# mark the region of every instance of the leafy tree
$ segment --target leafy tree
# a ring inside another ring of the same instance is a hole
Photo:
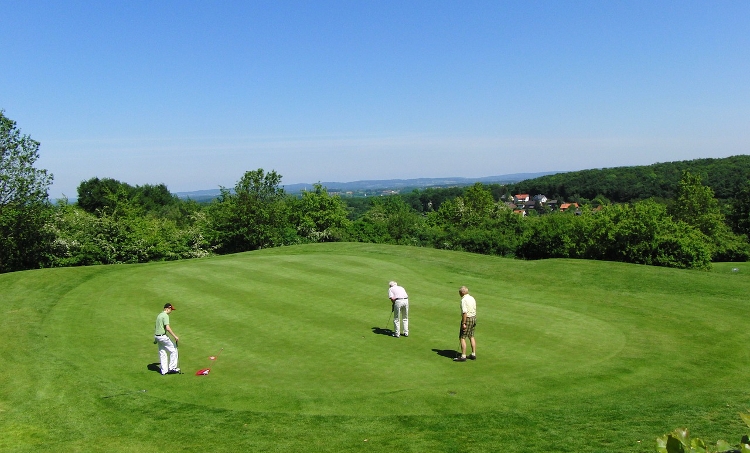
[[[750,181],[746,181],[732,200],[730,204],[730,210],[728,218],[728,221],[734,232],[747,236],[750,236]]]
[[[683,268],[708,269],[711,264],[711,248],[705,235],[695,228],[683,222],[674,220],[667,214],[665,206],[652,200],[645,200],[631,205],[623,204],[604,207],[599,211],[584,210],[580,216],[558,213],[527,219],[529,227],[518,249],[519,256],[529,259],[556,258],[572,258],[599,259],[660,266]]]
[[[551,198],[571,200],[574,194],[579,194],[580,198],[591,199],[601,195],[616,203],[631,202],[652,198],[657,199],[672,199],[675,195],[675,189],[684,171],[704,175],[706,184],[713,188],[718,199],[730,199],[750,177],[750,155],[741,155],[719,159],[702,159],[654,164],[649,166],[641,166],[586,170],[554,174],[524,181],[508,186],[512,193],[541,193]]]
[[[81,183],[77,188],[78,196],[77,205],[91,214],[100,213],[107,209],[111,210],[116,208],[112,203],[121,200],[126,200],[143,208],[145,212],[152,215],[161,216],[169,211],[169,207],[179,204],[180,200],[174,195],[170,193],[166,185],[162,184],[154,185],[132,186],[126,183],[110,178],[101,178],[95,177]],[[120,194],[113,198],[112,194]]]
[[[51,217],[52,211],[48,198],[48,190],[53,178],[47,171],[34,166],[39,156],[38,152],[40,144],[27,135],[22,135],[15,122],[5,116],[4,111],[0,110],[0,272],[6,272],[45,266],[47,249],[53,238],[53,232],[46,226]]]
[[[736,236],[729,227],[712,189],[702,183],[702,177],[686,171],[679,183],[675,198],[669,208],[669,213],[676,219],[694,227],[708,237],[712,246],[712,260],[717,261],[746,261],[750,253],[746,238]]]
[[[77,189],[78,197],[77,202],[78,206],[85,210],[86,212],[94,214],[107,208],[116,198],[110,197],[114,194],[124,192],[130,199],[135,190],[132,186],[111,178],[105,178],[101,179],[95,177],[85,181],[81,182]]]
[[[318,182],[311,191],[305,191],[299,200],[292,204],[292,216],[297,227],[298,233],[303,237],[313,241],[331,241],[342,228],[346,228],[349,222],[347,218],[347,209],[340,197],[330,195],[325,187]]]
[[[522,219],[501,203],[496,203],[491,191],[484,185],[478,183],[464,190],[463,195],[444,201],[438,210],[428,215],[432,243],[439,248],[505,256],[514,256],[522,235],[524,225]]]
[[[342,200],[346,206],[349,220],[355,220],[359,218],[372,208],[373,197],[353,197]]]
[[[697,228],[707,236],[713,237],[724,224],[725,220],[718,203],[711,188],[703,184],[701,176],[685,171],[679,183],[675,198],[668,211],[674,218]]]
[[[372,208],[361,217],[350,224],[345,239],[363,242],[386,243],[409,245],[415,245],[421,243],[424,220],[422,216],[415,211],[399,196],[389,196],[374,199]]]
[[[102,264],[134,263],[200,257],[211,255],[211,249],[203,234],[207,221],[202,212],[197,212],[192,215],[190,221],[179,227],[174,220],[144,215],[143,208],[128,198],[124,191],[119,191],[120,200],[107,201],[107,206],[116,206],[116,209],[100,211],[96,214],[89,213],[77,206],[69,204],[65,201],[60,202],[55,212],[54,226],[56,237],[51,252],[54,266],[72,266]],[[118,197],[117,193],[109,197]]]
[[[263,169],[247,171],[235,185],[234,192],[222,187],[219,199],[212,203],[208,212],[211,226],[209,234],[212,242],[219,253],[233,253],[294,243],[299,240],[289,217],[289,208],[284,190],[280,188],[281,176],[274,171],[265,173]]]
[[[463,228],[476,227],[480,225],[493,216],[498,208],[493,197],[491,192],[480,183],[476,183],[465,190],[463,196],[458,196],[452,199],[444,201],[433,218],[440,224],[447,226],[451,226]]]
[[[528,259],[563,258],[570,258],[577,256],[576,248],[580,247],[577,235],[575,233],[577,229],[575,224],[582,220],[579,216],[568,215],[562,211],[553,214],[524,219],[527,223],[527,230],[523,242],[519,245],[518,252],[519,256]]]
[[[178,204],[180,201],[178,197],[170,192],[165,184],[160,184],[154,185],[146,184],[142,186],[136,186],[133,196],[135,202],[144,208],[146,212],[154,214],[163,214],[167,210],[164,208]]]
[[[611,204],[611,201],[604,196],[600,194],[595,197],[591,202],[592,205],[597,206],[606,206]]]
[[[512,200],[512,194],[510,193],[510,189],[508,185],[502,184],[489,184],[488,187],[491,192],[493,197],[496,201],[507,200]]]
[[[450,187],[448,188],[427,188],[421,191],[416,189],[410,193],[400,195],[406,203],[417,212],[426,213],[438,210],[444,201],[463,195],[465,188],[461,187]]]
[[[476,183],[465,190],[463,197],[467,207],[476,216],[481,218],[491,216],[495,208],[495,201],[490,190],[486,188],[480,183]]]
[[[667,214],[666,207],[652,200],[645,200],[631,205],[616,205],[601,211],[610,216],[614,227],[609,234],[611,241],[607,243],[607,249],[603,256],[610,259],[632,263],[681,268],[711,269],[711,247],[707,238],[701,231],[682,221],[675,221]]]
[[[491,217],[483,219],[480,223],[466,227],[456,226],[447,226],[441,233],[436,234],[435,230],[428,230],[432,235],[434,245],[439,248],[511,257],[517,255],[517,249],[523,238],[523,232],[527,225],[521,216],[513,213],[510,209],[504,207],[497,210]]]

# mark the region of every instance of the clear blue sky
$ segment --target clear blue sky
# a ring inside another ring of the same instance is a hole
[[[750,1],[433,1],[216,1],[34,1],[0,0],[0,106],[24,133],[41,142],[39,166],[55,174],[50,196],[75,197],[78,183],[92,177],[110,177],[132,184],[166,184],[173,192],[233,186],[246,169],[276,170],[286,183],[450,176],[476,177],[513,173],[611,167],[750,153]]]

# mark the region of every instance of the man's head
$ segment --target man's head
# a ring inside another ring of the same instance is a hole
[[[462,296],[463,296],[469,293],[469,291],[467,287],[466,286],[462,286],[459,290],[459,294]]]
[[[164,311],[166,311],[168,313],[174,310],[175,309],[171,303],[168,303],[164,305]]]
[[[389,283],[389,287],[392,287],[397,286],[397,282],[395,281],[390,281]]]

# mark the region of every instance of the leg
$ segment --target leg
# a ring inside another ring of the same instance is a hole
[[[170,352],[169,369],[170,371],[174,371],[178,369],[178,350],[177,348],[173,346]]]
[[[158,345],[158,350],[160,365],[160,370],[162,375],[167,374],[168,370],[169,370],[168,365],[168,356],[166,347],[166,343],[162,339],[166,337],[159,336],[161,337],[156,337]]]
[[[404,312],[403,321],[403,327],[404,335],[407,336],[409,335],[408,320],[409,305],[407,300],[403,308]]]
[[[474,335],[475,325],[476,327],[476,321],[475,317],[470,317],[472,318],[467,318],[467,330],[464,336],[469,338],[471,344],[472,354],[470,358],[475,360],[476,356],[476,343]]]
[[[462,337],[461,339],[460,337],[461,353],[461,357],[465,357],[466,355],[466,339]]]
[[[394,305],[394,334],[396,337],[400,336],[401,331],[400,328],[401,320],[403,320],[404,333],[407,334],[408,332],[408,322],[406,318],[405,305],[406,307],[405,301],[401,300],[397,300]]]
[[[396,303],[393,308],[393,312],[394,332],[394,336],[399,337],[400,335],[400,306]]]

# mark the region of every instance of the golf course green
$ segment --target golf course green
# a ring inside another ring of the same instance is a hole
[[[749,430],[737,414],[750,408],[750,330],[747,325],[750,266],[745,263],[718,263],[708,272],[579,260],[526,261],[406,246],[336,243],[284,247],[187,261],[37,270],[0,275],[0,383],[0,451],[18,452],[309,451],[489,452],[568,451],[572,452],[655,451],[655,437],[683,426],[710,443],[722,438],[735,444]],[[179,342],[181,375],[159,375],[153,335],[154,319],[167,301],[177,308],[169,317]],[[465,284],[477,301],[477,361],[453,363],[460,317],[458,288]],[[397,280],[410,295],[410,337],[391,338],[388,280]],[[211,367],[209,376],[195,376],[196,370]]]

